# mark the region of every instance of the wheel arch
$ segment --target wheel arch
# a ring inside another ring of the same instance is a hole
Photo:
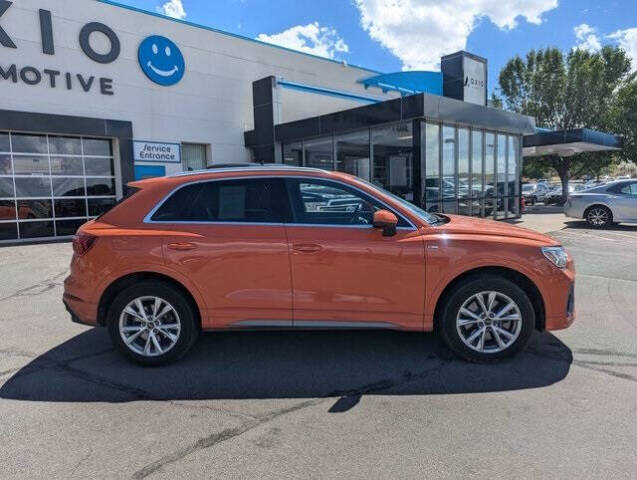
[[[150,280],[157,280],[169,284],[179,290],[191,304],[196,315],[198,322],[201,328],[203,318],[201,309],[191,292],[182,283],[170,276],[160,273],[149,271],[141,271],[132,273],[122,276],[111,282],[102,294],[98,303],[97,316],[97,322],[101,327],[106,325],[107,312],[110,305],[118,293],[129,286],[141,281]]]
[[[483,266],[468,270],[459,274],[446,285],[437,300],[433,318],[434,324],[434,330],[438,329],[441,310],[446,300],[450,294],[457,285],[471,277],[483,274],[493,274],[501,276],[511,281],[523,290],[528,296],[533,306],[535,314],[535,325],[536,329],[541,331],[545,329],[545,309],[544,300],[540,291],[533,281],[529,277],[518,271],[507,267],[497,266]]]
[[[608,209],[610,211],[612,219],[614,219],[615,215],[611,206],[601,201],[594,201],[596,202],[592,202],[584,208],[583,213],[582,212],[583,219],[586,219],[587,212],[592,208],[597,207],[604,207]]]

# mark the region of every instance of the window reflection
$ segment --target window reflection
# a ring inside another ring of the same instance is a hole
[[[115,186],[114,179],[106,178],[91,178],[87,177],[86,180],[87,196],[100,196],[115,195]]]
[[[13,178],[11,177],[0,177],[0,197],[13,197],[14,193]]]
[[[70,196],[85,196],[84,182],[84,178],[73,178],[55,177],[52,179],[53,189],[53,194],[55,197]]]
[[[301,166],[302,164],[302,155],[303,151],[302,142],[293,142],[288,144],[284,144],[283,151],[283,163],[288,165]]]
[[[25,177],[27,178],[15,177],[16,197],[51,197],[51,190],[50,177]]]
[[[332,137],[310,140],[303,142],[304,153],[305,157],[305,165],[309,167],[318,168],[329,170],[334,170],[333,155],[333,150]]]
[[[11,157],[10,155],[0,154],[0,175],[11,175],[12,173],[12,166]]]
[[[33,153],[47,154],[48,152],[47,140],[45,135],[35,135],[15,134],[11,134],[12,152]]]
[[[457,213],[457,203],[456,198],[457,194],[456,173],[456,166],[455,157],[456,149],[455,128],[447,126],[443,126],[443,149],[442,164],[443,168],[442,177],[442,188],[443,212],[448,213]]]
[[[112,156],[112,148],[111,141],[106,139],[97,139],[83,138],[83,155],[102,156]]]
[[[55,214],[56,218],[71,217],[85,217],[87,214],[86,199],[54,199],[54,206]]]
[[[66,154],[81,155],[82,151],[81,138],[71,137],[49,136],[49,152],[52,154]]]
[[[18,216],[19,220],[27,219],[50,218],[52,217],[52,201],[48,199],[37,199],[33,200],[17,200]]]
[[[18,238],[17,229],[17,223],[0,223],[0,240],[15,240]]]
[[[426,212],[436,212],[440,211],[440,152],[440,145],[439,138],[440,128],[438,125],[427,123],[425,127],[425,204]]]
[[[14,171],[16,175],[49,175],[49,160],[47,156],[34,156],[14,155],[13,159]]]
[[[51,165],[51,175],[76,175],[81,176],[84,174],[82,162],[82,157],[51,157],[50,163]]]
[[[373,182],[395,194],[414,202],[414,193],[413,189],[414,183],[412,171],[413,157],[413,146],[412,125],[410,121],[372,130],[373,158]]]
[[[507,200],[508,195],[507,180],[506,182],[507,175],[506,166],[507,168],[506,151],[507,145],[506,136],[499,134],[497,137],[497,160],[496,167],[497,189],[497,207],[496,218],[504,218],[507,207],[508,199]]]
[[[484,189],[485,203],[484,216],[492,216],[495,211],[495,202],[496,198],[495,185],[495,134],[488,132],[485,135],[485,149],[484,172]]]
[[[54,229],[52,221],[38,221],[34,222],[20,222],[19,226],[20,232],[20,238],[27,238],[50,237],[54,236]]]
[[[0,200],[0,220],[16,220],[16,208],[14,200]]]
[[[471,180],[470,185],[471,197],[477,200],[473,206],[471,214],[474,216],[482,216],[483,200],[483,148],[484,132],[477,130],[473,130],[471,133]]]
[[[112,158],[93,158],[89,157],[84,159],[85,167],[85,175],[109,176],[113,176],[114,174],[113,162]]]
[[[368,129],[363,131],[335,137],[336,151],[336,170],[348,173],[362,178],[368,180],[370,179],[370,134]]]
[[[116,200],[111,198],[99,199],[94,199],[88,198],[88,212],[89,216],[98,216],[110,209],[116,202]]]
[[[9,134],[5,133],[0,133],[0,152],[8,152],[10,151],[10,147]]]

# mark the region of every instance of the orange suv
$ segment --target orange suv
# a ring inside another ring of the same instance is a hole
[[[437,331],[451,349],[464,358],[475,361],[496,360],[523,350],[534,329],[566,329],[574,320],[573,303],[574,270],[572,260],[554,238],[499,222],[452,215],[433,215],[368,182],[346,174],[299,167],[244,165],[131,182],[129,195],[107,213],[81,227],[74,238],[71,271],[65,281],[64,302],[74,321],[108,328],[114,343],[126,357],[143,364],[161,364],[182,356],[193,344],[202,330],[368,328],[413,331]]]

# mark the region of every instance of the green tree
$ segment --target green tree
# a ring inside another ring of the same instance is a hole
[[[534,116],[538,126],[555,130],[567,130],[584,127],[608,131],[617,123],[616,117],[624,107],[618,103],[617,94],[633,81],[635,76],[631,72],[631,60],[621,48],[606,46],[596,53],[573,48],[566,56],[557,48],[530,51],[523,60],[519,55],[510,60],[502,70],[499,76],[500,91],[503,95],[505,108],[518,113]],[[559,175],[563,189],[563,199],[567,196],[569,178],[591,172],[592,168],[601,168],[613,161],[613,155],[596,153],[567,156],[550,155],[537,160],[541,167],[551,166]]]
[[[613,107],[610,112],[610,123],[613,130],[624,137],[624,148],[618,155],[621,159],[637,163],[637,79],[627,84],[622,88],[618,90]]]

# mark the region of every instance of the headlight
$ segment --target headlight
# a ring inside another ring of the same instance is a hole
[[[544,256],[550,261],[558,268],[565,268],[567,264],[568,258],[567,254],[563,247],[559,246],[554,247],[542,247],[541,250]]]

